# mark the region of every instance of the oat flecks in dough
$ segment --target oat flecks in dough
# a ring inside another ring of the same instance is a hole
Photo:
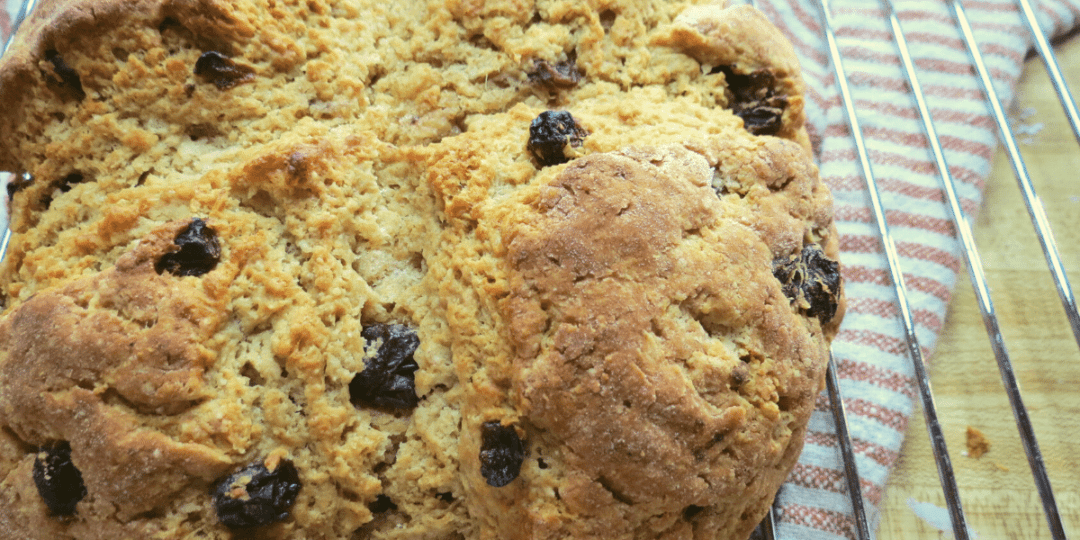
[[[791,46],[754,9],[705,2],[516,0],[381,3],[372,1],[60,0],[41,2],[0,65],[0,167],[27,179],[11,191],[13,239],[0,276],[0,529],[29,539],[201,538],[747,538],[800,452],[807,419],[820,389],[828,345],[844,316],[842,285],[828,280],[829,317],[775,265],[811,250],[831,270],[839,252],[829,196],[808,154],[801,81]],[[39,454],[70,447],[70,465],[80,473],[86,495],[48,502],[34,479]],[[559,120],[541,142],[530,128],[538,118]]]

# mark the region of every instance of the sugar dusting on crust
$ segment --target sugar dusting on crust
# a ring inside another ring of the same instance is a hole
[[[731,500],[743,500],[752,507],[761,504],[755,483],[782,478],[801,445],[795,419],[809,413],[822,365],[811,362],[780,366],[774,359],[776,350],[802,351],[816,356],[823,345],[810,334],[789,330],[800,325],[781,299],[777,285],[762,275],[771,259],[769,247],[748,227],[725,220],[726,206],[708,187],[713,172],[705,158],[679,147],[637,147],[620,154],[596,154],[573,162],[551,182],[542,185],[530,208],[503,235],[508,241],[511,293],[505,304],[515,351],[514,401],[542,448],[556,448],[566,458],[561,470],[542,474],[540,481],[555,486],[565,481],[577,486],[576,497],[563,497],[557,520],[578,536],[637,533],[659,514],[678,518],[695,507],[694,520],[709,521],[727,534],[748,534],[753,525],[740,517],[748,508]],[[783,411],[759,399],[784,387]],[[758,361],[767,361],[773,378],[761,378]],[[762,434],[780,435],[761,452]],[[604,516],[615,507],[621,517]]]

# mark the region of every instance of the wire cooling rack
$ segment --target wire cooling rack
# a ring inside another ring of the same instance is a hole
[[[1012,356],[1009,351],[971,223],[964,214],[916,68],[909,52],[905,29],[891,0],[882,0],[894,41],[929,145],[970,278],[973,300],[978,308],[1013,419],[1045,520],[1024,522],[997,528],[1001,530],[1024,531],[1007,537],[1068,539],[1062,508],[1076,509],[1076,485],[1064,485],[1070,496],[1064,503],[1057,497],[1047,466],[1037,440],[1029,407],[1025,405]],[[873,113],[857,110],[844,69],[845,59],[837,45],[829,0],[818,0],[831,63],[868,192],[879,239],[884,248],[906,338],[907,350],[915,372],[917,391],[926,426],[930,456],[936,468],[948,518],[926,528],[936,531],[924,538],[952,537],[961,540],[979,537],[966,516],[953,458],[959,453],[956,447],[948,448],[930,378],[916,332],[903,271],[874,176],[874,162],[869,155],[860,124],[860,115]],[[1044,263],[1049,272],[1073,341],[1064,345],[1075,355],[1075,345],[1080,344],[1080,318],[1072,288],[1042,200],[1038,196],[1002,100],[996,92],[962,2],[955,0],[947,3],[968,50],[969,59],[979,77],[986,103],[994,118],[1003,150],[997,167],[1011,166]],[[852,439],[848,432],[844,405],[835,371],[830,364],[826,386],[835,422],[854,520],[854,537],[861,540],[873,538],[861,492]],[[1051,44],[1040,28],[1029,0],[1016,0],[1073,135],[1080,141],[1080,117]],[[771,512],[756,533],[763,538],[777,539],[775,515]],[[878,538],[911,538],[911,529],[897,535],[895,531],[878,531]],[[1011,493],[1004,490],[991,496],[1008,508]],[[1080,459],[1080,452],[1073,452],[1064,459]],[[1022,263],[1033,266],[1041,264],[1037,259]],[[1010,511],[993,519],[1010,519]],[[1063,392],[1074,393],[1077,388],[1063,388]],[[1080,423],[1068,417],[1071,428]],[[1066,128],[1059,135],[1068,139]],[[1002,247],[989,244],[990,251]],[[997,207],[983,211],[1000,212]]]
[[[1003,391],[1012,414],[1038,500],[1026,502],[1039,505],[1045,518],[1041,523],[1028,521],[999,529],[1024,531],[1023,535],[1008,534],[1008,538],[1069,538],[1061,509],[1080,506],[1076,486],[1068,484],[1069,500],[1059,500],[1042,452],[1005,337],[993,297],[972,226],[963,211],[916,69],[909,52],[904,27],[891,0],[880,0],[885,7],[897,49],[925,131],[956,232],[963,247],[963,255],[971,284],[970,295],[958,291],[958,301],[971,301],[976,307],[959,307],[958,311],[976,310],[985,327],[989,345],[998,368]],[[903,271],[874,176],[874,162],[867,150],[859,120],[862,112],[855,106],[844,70],[844,58],[837,45],[829,0],[817,0],[835,79],[839,87],[850,132],[857,149],[862,175],[869,193],[875,225],[885,251],[911,361],[915,371],[918,395],[928,436],[921,445],[935,467],[948,517],[947,523],[930,523],[927,529],[926,538],[952,537],[961,540],[978,538],[965,513],[962,492],[953,461],[957,448],[948,448],[928,370],[918,342]],[[1054,289],[1074,343],[1080,346],[1080,312],[1045,209],[1027,167],[1005,106],[997,95],[961,0],[951,0],[948,4],[967,47],[971,63],[980,78],[986,102],[996,123],[1003,150],[995,168],[1010,167],[1020,190],[1014,203],[1023,207],[1029,218],[1044,261],[1030,260],[1023,264],[1043,264],[1049,271]],[[875,538],[860,486],[860,478],[837,375],[831,363],[827,375],[827,393],[836,427],[854,523],[852,535],[859,540]],[[1037,24],[1035,11],[1028,0],[1016,0],[1048,77],[1075,138],[1080,143],[1080,116],[1051,44]],[[754,536],[772,540],[794,540],[778,536],[774,512],[770,512]],[[878,538],[912,538],[912,529],[876,531]],[[15,21],[16,26],[34,7],[38,0],[25,0]],[[10,235],[5,222],[0,243],[0,258],[6,250]],[[1080,461],[1080,441],[1074,451],[1057,458]],[[990,494],[1005,506],[1011,505],[1009,493]],[[988,204],[1011,197],[987,193]],[[1080,426],[1080,420],[1068,417],[1066,431]],[[1039,350],[1040,344],[1024,343],[1024,351]],[[1066,251],[1076,257],[1080,248],[1068,245]],[[1073,170],[1068,177],[1075,183],[1078,170]],[[1061,390],[1070,394],[1080,389],[1070,387]],[[1005,511],[999,519],[1008,520],[1012,514]],[[1060,338],[1051,347],[1062,348]],[[1054,177],[1066,182],[1064,173]],[[1018,305],[1010,296],[1009,307]],[[990,189],[1000,189],[991,181]]]

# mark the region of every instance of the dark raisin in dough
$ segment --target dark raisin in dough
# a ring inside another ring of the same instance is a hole
[[[228,57],[216,51],[207,51],[200,56],[195,65],[194,74],[214,83],[219,89],[224,90],[230,88],[253,78],[254,69],[248,66],[240,65]]]
[[[165,254],[158,261],[155,266],[156,271],[160,274],[166,271],[177,276],[200,276],[212,270],[220,260],[221,248],[215,231],[206,224],[202,219],[194,218],[188,226],[178,234],[174,242],[179,249]]]
[[[694,505],[690,505],[683,510],[683,519],[688,521],[701,514],[705,509],[705,507]]]
[[[573,88],[581,80],[582,76],[576,65],[576,60],[572,57],[567,60],[552,64],[545,60],[535,60],[532,72],[527,73],[531,83],[538,85],[552,91]]]
[[[83,183],[86,179],[82,173],[75,172],[63,177],[57,185],[57,189],[64,193],[71,191],[75,184]]]
[[[776,260],[773,264],[773,274],[781,282],[784,295],[805,310],[806,315],[819,318],[824,323],[831,321],[837,310],[841,284],[841,279],[838,262],[828,259],[817,244],[812,244],[805,247],[800,254]],[[808,307],[803,304],[804,299]]]
[[[81,173],[77,172],[73,172],[58,180],[52,183],[53,189],[49,190],[42,194],[39,205],[44,208],[49,208],[57,191],[61,193],[66,193],[72,190],[75,185],[86,181],[85,176]]]
[[[376,343],[381,343],[373,355],[369,355],[365,369],[354,377],[349,386],[351,399],[354,404],[365,407],[400,410],[408,410],[416,407],[419,401],[415,391],[414,375],[418,368],[413,356],[419,345],[419,338],[414,330],[404,325],[374,324],[363,328],[361,335],[366,341],[369,348]]]
[[[776,79],[768,69],[760,69],[747,74],[736,72],[732,66],[722,66],[714,69],[713,73],[724,73],[732,99],[731,105],[732,112],[744,120],[744,127],[751,133],[757,135],[775,135],[782,127],[782,116],[787,104],[787,97],[775,91]]]
[[[60,81],[52,80],[61,91],[78,100],[85,98],[85,93],[79,75],[74,69],[67,65],[60,54],[55,50],[49,50],[45,52],[45,57],[53,66],[53,71]]]
[[[513,426],[504,426],[498,421],[489,421],[481,424],[481,433],[482,437],[480,455],[481,474],[490,486],[497,487],[506,486],[518,476],[525,457],[525,450],[522,442]]]
[[[65,441],[49,448],[42,448],[35,457],[32,476],[40,495],[52,514],[58,516],[67,516],[75,513],[77,503],[83,499],[87,494],[81,473],[71,461],[71,449],[69,443]]]
[[[532,121],[527,148],[541,166],[548,166],[557,165],[569,161],[564,152],[564,148],[568,144],[575,147],[581,146],[588,132],[578,125],[576,121],[568,111],[545,111]]]
[[[368,509],[375,514],[382,513],[390,511],[397,510],[397,506],[389,497],[384,494],[379,494],[372,503],[369,504]]]
[[[214,507],[220,522],[230,528],[245,528],[265,525],[285,520],[289,517],[290,509],[302,487],[296,467],[289,461],[281,461],[273,471],[268,470],[262,461],[258,461],[222,480],[213,489],[212,494]]]

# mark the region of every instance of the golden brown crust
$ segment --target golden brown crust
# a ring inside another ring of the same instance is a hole
[[[115,269],[98,276],[75,281],[59,290],[46,290],[37,293],[3,324],[9,354],[25,360],[22,364],[6,363],[4,369],[8,384],[31,395],[101,382],[117,391],[121,397],[141,411],[174,414],[205,396],[200,378],[212,355],[200,344],[215,331],[220,317],[220,307],[186,283],[168,279],[155,271],[154,262],[173,247],[173,239],[185,223],[176,222],[164,227],[117,263]]]
[[[64,524],[48,516],[48,510],[32,480],[34,454],[25,454],[21,459],[0,482],[0,531],[11,532],[18,531],[19,537],[31,540],[42,540],[65,539],[70,537],[66,533]]]
[[[355,538],[746,537],[797,457],[840,315],[824,325],[800,297],[787,298],[773,265],[818,244],[828,259],[838,254],[831,202],[806,149],[800,77],[788,44],[752,10],[649,0],[481,0],[387,4],[373,0],[282,2],[165,0],[156,2],[45,3],[0,68],[0,143],[0,166],[34,175],[12,198],[12,242],[0,278],[5,310],[0,323],[0,498],[0,530],[31,530],[41,538]],[[288,460],[299,476],[297,499],[268,525],[234,533],[213,505],[213,487],[240,469]],[[374,407],[353,395],[352,382],[378,361],[380,341],[366,332],[381,325],[401,325],[420,342],[391,378],[415,392],[416,407]],[[51,516],[32,480],[36,451],[66,441],[88,492],[70,517]],[[202,276],[157,273],[195,217],[207,221],[220,243],[220,262]],[[530,124],[550,110],[573,118],[575,141],[550,144],[557,165],[536,154]],[[484,432],[492,427],[524,448],[519,471],[493,482]],[[777,112],[762,125],[747,125],[738,107]],[[216,81],[204,62],[236,67],[237,80]],[[544,66],[566,76],[544,82]]]
[[[804,85],[797,57],[791,44],[760,12],[749,5],[734,6],[726,9],[719,3],[690,7],[681,13],[668,32],[658,37],[658,42],[677,47],[685,51],[703,64],[712,67],[732,65],[744,74],[766,69],[775,76],[784,95],[788,97],[788,105],[784,112],[784,128],[776,135],[798,141],[809,153],[810,147],[804,128],[806,120],[803,102]]]
[[[558,446],[585,499],[566,498],[562,524],[578,536],[638,534],[655,515],[679,516],[696,508],[734,538],[749,532],[740,501],[759,503],[755,478],[781,476],[791,467],[801,441],[790,438],[813,405],[822,366],[813,361],[779,362],[777,357],[817,357],[824,342],[794,328],[801,327],[770,273],[770,248],[748,227],[724,220],[725,208],[710,190],[712,170],[704,157],[679,149],[631,149],[620,155],[596,155],[576,160],[549,185],[542,187],[532,209],[506,232],[512,292],[506,303],[517,358],[513,392],[520,412],[546,446]],[[755,409],[744,396],[783,387],[781,410]],[[734,433],[778,433],[786,434],[761,448],[763,440]],[[761,380],[754,356],[761,355],[775,380]],[[615,508],[619,517],[602,517]]]
[[[154,508],[187,483],[189,476],[209,480],[221,474],[228,463],[215,448],[180,443],[153,431],[140,428],[140,415],[167,415],[181,413],[209,395],[201,379],[213,356],[202,344],[217,329],[221,308],[187,283],[156,274],[153,262],[167,251],[183,223],[171,223],[119,261],[115,269],[96,277],[77,280],[62,288],[38,292],[0,324],[0,337],[7,344],[0,367],[0,384],[6,389],[0,399],[6,425],[26,443],[41,446],[58,441],[70,441],[79,459],[95,464],[85,468],[84,480],[94,493],[128,516]],[[161,478],[162,482],[146,482],[147,477]]]
[[[59,80],[54,67],[46,60],[47,52],[54,51],[61,55],[70,50],[77,50],[87,37],[94,35],[122,20],[157,26],[168,18],[185,21],[185,25],[203,39],[210,48],[231,49],[230,43],[241,37],[251,35],[253,30],[234,18],[229,3],[218,0],[40,0],[20,27],[0,64],[0,130],[10,130],[16,125],[24,103],[35,96],[31,88],[43,79]],[[0,170],[23,171],[25,165],[12,155],[14,148],[9,145],[0,145]]]

